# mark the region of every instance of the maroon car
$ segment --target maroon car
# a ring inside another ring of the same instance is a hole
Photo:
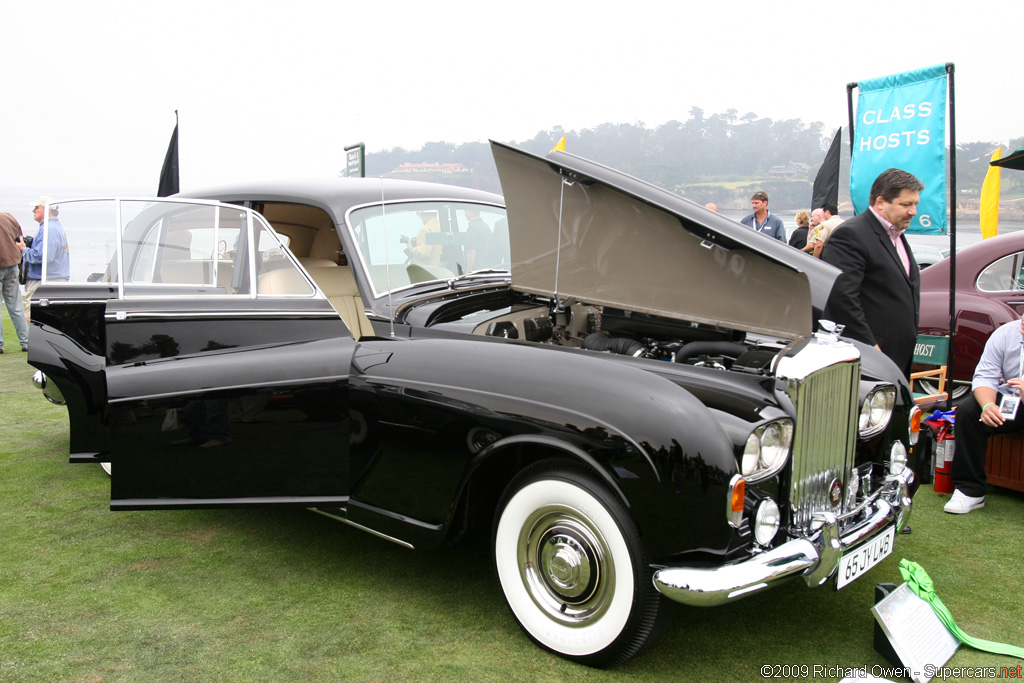
[[[965,396],[969,391],[975,367],[991,332],[1004,323],[1020,318],[1024,311],[1024,231],[993,237],[959,250],[957,254],[956,295],[957,322],[954,349],[954,399]],[[921,272],[921,310],[919,328],[921,334],[946,335],[949,329],[949,303],[950,259],[944,259]],[[923,385],[921,389],[930,393],[938,390],[930,380],[917,380]]]

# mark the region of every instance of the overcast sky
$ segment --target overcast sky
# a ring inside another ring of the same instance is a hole
[[[734,109],[761,117],[823,122],[828,130],[847,123],[846,83],[948,62],[955,63],[957,141],[1005,141],[1024,134],[1021,50],[1013,33],[1024,16],[1021,0],[915,5],[892,2],[683,2],[536,2],[532,0],[459,2],[288,0],[140,2],[6,0],[1,7],[5,61],[0,73],[5,104],[0,109],[0,185],[26,188],[33,194],[66,187],[156,189],[160,167],[179,110],[181,189],[250,178],[336,175],[343,164],[343,147],[362,140],[370,151],[440,140],[456,143],[479,140],[522,141],[556,126],[578,131],[605,122],[659,125],[673,119],[686,121],[693,106],[709,114]]]

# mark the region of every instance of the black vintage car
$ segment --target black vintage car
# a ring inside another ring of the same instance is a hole
[[[410,548],[434,548],[457,541],[473,528],[491,529],[496,570],[508,604],[529,638],[559,655],[597,666],[615,666],[649,646],[666,622],[670,601],[709,606],[726,603],[794,578],[841,588],[891,553],[895,532],[907,522],[915,486],[910,457],[912,399],[897,369],[881,353],[812,327],[838,271],[668,192],[567,153],[536,157],[495,142],[494,151],[507,206],[499,196],[449,186],[378,179],[337,179],[321,184],[267,184],[197,192],[198,199],[63,201],[60,215],[70,238],[91,235],[89,244],[72,245],[73,281],[43,284],[33,306],[29,360],[48,399],[68,405],[72,462],[110,462],[112,510],[280,505],[306,507]]]

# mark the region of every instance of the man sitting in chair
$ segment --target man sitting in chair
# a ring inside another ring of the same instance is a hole
[[[1024,319],[1003,324],[989,337],[975,372],[972,384],[973,394],[956,409],[955,431],[957,447],[950,474],[956,490],[944,509],[947,513],[964,514],[985,506],[985,489],[986,485],[985,460],[989,435],[1024,431],[1024,410],[1019,409],[1020,398],[1024,385]]]

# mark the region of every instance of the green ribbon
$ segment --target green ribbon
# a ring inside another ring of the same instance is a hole
[[[911,589],[916,595],[930,604],[934,612],[946,627],[952,633],[963,643],[971,647],[992,653],[1001,654],[1024,658],[1024,648],[972,637],[962,631],[956,624],[950,612],[935,593],[932,579],[919,564],[901,558],[899,569],[900,573]]]

